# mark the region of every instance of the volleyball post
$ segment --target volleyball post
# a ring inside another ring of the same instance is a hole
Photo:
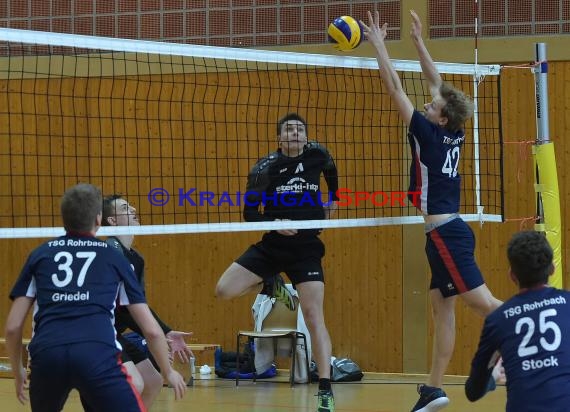
[[[534,230],[544,232],[554,252],[555,271],[549,279],[549,285],[559,288],[564,286],[562,260],[561,256],[562,238],[560,204],[554,144],[550,141],[548,117],[548,87],[547,82],[548,64],[546,56],[546,43],[537,43],[535,47],[537,63],[534,70],[535,78],[535,91],[537,132],[536,141],[533,147],[535,188],[537,203],[537,219]]]

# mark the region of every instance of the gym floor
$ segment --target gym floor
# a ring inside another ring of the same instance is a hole
[[[270,380],[256,382],[241,380],[239,386],[235,387],[235,381],[216,378],[215,375],[198,375],[182,400],[175,402],[172,390],[164,387],[151,412],[185,412],[189,411],[204,412],[288,412],[296,411],[315,412],[317,384],[296,384],[292,389],[287,381],[288,371],[279,370],[279,376]],[[410,375],[366,373],[362,382],[333,384],[337,412],[409,412],[417,399],[416,384],[424,381],[425,375]],[[505,387],[501,386],[476,403],[471,403],[465,398],[463,386],[465,377],[446,377],[444,389],[452,402],[444,411],[473,412],[477,411],[496,412],[505,411],[506,393]],[[30,411],[29,403],[23,407],[15,398],[12,378],[0,379],[0,403],[2,411],[11,412]],[[63,411],[74,412],[82,411],[77,392],[73,391]]]

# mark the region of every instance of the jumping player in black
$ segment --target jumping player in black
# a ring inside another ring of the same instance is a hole
[[[30,254],[10,295],[13,302],[6,324],[6,343],[12,369],[15,373],[15,390],[20,402],[25,403],[26,371],[22,364],[22,330],[28,312],[34,305],[33,318],[34,322],[33,335],[29,348],[31,360],[30,395],[32,411],[55,412],[62,410],[70,391],[75,388],[94,410],[120,412],[146,410],[119,359],[120,347],[115,338],[114,311],[117,299],[126,306],[144,333],[150,349],[159,365],[163,375],[173,387],[177,399],[184,395],[186,387],[183,377],[170,366],[167,341],[145,302],[145,297],[127,260],[107,244],[94,236],[102,220],[102,197],[99,189],[89,184],[79,184],[66,191],[62,198],[61,213],[66,234],[41,245]]]
[[[277,275],[284,271],[297,289],[304,318],[310,332],[314,357],[320,374],[317,412],[334,412],[334,400],[330,383],[331,340],[325,324],[323,311],[324,291],[324,279],[321,261],[325,253],[324,245],[319,238],[320,229],[285,229],[266,232],[261,241],[253,245],[226,270],[219,280],[216,289],[216,295],[221,298],[228,299],[259,290],[260,283],[274,281],[274,295],[285,297],[288,293]],[[277,122],[277,132],[279,149],[258,161],[249,174],[244,217],[247,221],[301,220],[329,219],[337,207],[338,176],[334,160],[324,147],[315,142],[307,142],[307,126],[305,120],[296,113],[289,113]],[[325,177],[330,195],[323,198],[320,188],[321,173]]]

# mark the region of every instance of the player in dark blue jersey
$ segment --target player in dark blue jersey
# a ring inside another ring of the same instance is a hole
[[[510,412],[567,412],[570,407],[570,292],[547,286],[548,278],[554,271],[553,252],[544,234],[532,231],[524,231],[514,235],[508,245],[507,254],[510,265],[509,274],[511,278],[519,287],[519,293],[508,300],[486,318],[477,351],[472,362],[471,372],[465,386],[466,395],[470,401],[477,401],[490,389],[494,388],[494,381],[491,375],[492,366],[500,352],[507,379],[507,399],[506,410]]]
[[[160,372],[156,369],[147,353],[123,335],[128,328],[140,335],[142,332],[125,306],[119,306],[116,310],[115,328],[117,332],[117,338],[123,348],[121,355],[123,364],[133,379],[133,383],[139,392],[145,405],[149,409],[160,392],[163,382]],[[102,222],[103,226],[139,226],[140,224],[135,208],[119,195],[112,195],[104,198],[103,203],[103,215]],[[107,237],[106,243],[126,257],[134,271],[141,288],[145,293],[145,261],[142,255],[132,247],[135,235],[119,235]],[[158,323],[169,342],[172,354],[177,357],[183,363],[187,363],[193,354],[187,347],[184,338],[192,333],[176,331],[163,322],[156,313],[150,308],[151,312]]]
[[[174,387],[176,398],[180,398],[185,392],[184,379],[170,365],[166,339],[145,302],[145,298],[134,274],[127,261],[106,243],[96,238],[95,234],[101,223],[102,198],[100,190],[90,184],[79,184],[66,191],[61,200],[61,213],[66,234],[43,244],[30,254],[10,294],[13,303],[6,324],[6,343],[12,369],[15,373],[16,395],[22,404],[26,399],[25,392],[26,372],[22,364],[22,331],[27,314],[33,305],[33,335],[29,346],[30,360],[30,398],[32,411],[54,412],[62,410],[70,390],[75,388],[94,410],[123,412],[146,410],[119,360],[120,346],[116,340],[113,324],[116,301],[127,306],[142,329],[150,347],[166,378]]]
[[[421,193],[415,205],[424,216],[426,236],[426,252],[432,275],[430,287],[430,298],[434,320],[434,341],[431,368],[427,384],[418,386],[420,398],[411,411],[434,412],[448,405],[449,400],[442,389],[443,377],[452,355],[455,339],[455,317],[454,313],[457,296],[460,295],[467,305],[481,316],[485,316],[501,304],[490,292],[474,259],[475,240],[472,230],[459,216],[460,196],[460,178],[458,167],[461,151],[465,138],[463,124],[473,113],[473,103],[464,93],[443,82],[423,41],[421,33],[422,29],[419,17],[412,11],[412,21],[411,36],[417,50],[422,71],[429,85],[432,101],[424,105],[424,115],[414,109],[411,101],[404,91],[399,77],[391,63],[384,40],[387,34],[387,24],[380,26],[378,11],[374,16],[369,12],[369,27],[363,23],[365,35],[375,47],[383,84],[398,108],[401,118],[409,127],[408,137],[412,155],[410,170],[410,192]]]
[[[324,147],[316,143],[308,143],[306,121],[296,113],[291,113],[278,120],[277,127],[279,150],[258,161],[248,176],[246,204],[243,215],[247,221],[299,220],[328,219],[336,209],[338,182],[337,170],[333,159]],[[265,233],[261,241],[253,245],[226,270],[219,280],[216,289],[216,296],[227,299],[253,291],[259,292],[259,282],[272,280],[281,272],[285,272],[297,289],[304,318],[310,332],[314,356],[319,372],[318,412],[334,412],[334,401],[330,383],[331,340],[325,324],[323,311],[324,291],[324,281],[321,261],[325,251],[324,245],[319,238],[320,229],[284,229]],[[324,175],[330,195],[321,197],[320,176]],[[287,295],[281,282],[276,281],[276,294],[282,297]]]

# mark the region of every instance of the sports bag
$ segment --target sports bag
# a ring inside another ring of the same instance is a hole
[[[363,373],[359,366],[352,360],[348,358],[341,358],[331,357],[331,381],[336,382],[347,382],[360,381],[363,377]],[[311,382],[317,382],[319,378],[318,371],[315,362],[312,360],[310,370]]]
[[[334,382],[343,382],[360,381],[363,377],[363,373],[359,366],[352,360],[348,358],[337,358],[332,360],[331,369],[331,380]]]

